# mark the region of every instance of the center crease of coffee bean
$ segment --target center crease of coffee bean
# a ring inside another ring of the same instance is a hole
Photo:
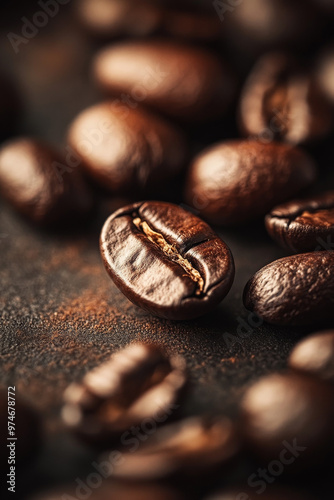
[[[195,294],[198,296],[202,294],[204,289],[204,281],[202,277],[198,271],[192,266],[190,262],[181,255],[173,245],[169,244],[161,234],[154,231],[147,223],[139,218],[135,218],[133,221],[134,225],[146,235],[149,240],[161,249],[164,254],[168,256],[171,260],[181,266],[185,270],[187,274],[196,284],[197,288]]]

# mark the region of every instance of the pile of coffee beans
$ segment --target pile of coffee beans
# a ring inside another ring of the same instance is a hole
[[[65,390],[61,420],[78,438],[104,452],[100,459],[106,463],[106,451],[120,445],[122,452],[105,477],[112,477],[113,492],[106,486],[96,493],[96,499],[199,498],[248,500],[256,497],[250,483],[224,489],[230,476],[250,456],[278,476],[287,468],[292,476],[325,466],[332,458],[334,442],[334,331],[334,306],[334,185],[328,185],[320,154],[334,138],[334,51],[331,42],[332,2],[309,0],[250,0],[242,2],[138,0],[83,0],[75,5],[75,21],[97,47],[91,63],[92,80],[101,93],[101,102],[81,111],[68,126],[66,154],[33,136],[11,137],[21,110],[17,89],[0,73],[0,136],[8,139],[0,148],[0,196],[25,219],[45,229],[83,224],[100,208],[101,200],[127,196],[128,202],[109,215],[100,234],[100,251],[106,271],[114,283],[133,304],[162,320],[191,321],[214,310],[228,294],[234,282],[235,264],[231,250],[217,233],[228,226],[238,233],[260,224],[288,254],[264,266],[244,285],[243,306],[274,327],[325,329],[296,345],[284,373],[269,374],[247,389],[234,422],[222,415],[183,416],[176,411],[189,383],[185,360],[169,355],[158,345],[135,344],[118,353]],[[301,493],[274,487],[261,498],[271,500],[308,498]],[[144,433],[140,449],[128,429]],[[29,436],[23,437],[25,458],[32,451]],[[35,427],[34,419],[23,405],[22,414]],[[214,140],[203,140],[214,130]]]

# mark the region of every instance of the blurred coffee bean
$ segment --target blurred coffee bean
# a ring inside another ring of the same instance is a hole
[[[195,318],[207,313],[219,304],[230,290],[234,277],[234,263],[232,255],[228,247],[213,231],[208,225],[191,213],[174,204],[159,202],[143,202],[124,207],[109,217],[101,231],[100,246],[101,253],[108,274],[129,300],[145,310],[159,317],[175,320],[185,320]]]
[[[334,249],[334,191],[329,191],[318,196],[305,199],[295,200],[276,207],[266,217],[266,228],[271,237],[280,245],[285,248],[294,252],[306,252],[318,249],[323,250]]]
[[[237,458],[240,450],[240,443],[233,425],[230,420],[224,418],[211,422],[196,418],[191,418],[160,429],[134,453],[129,453],[124,455],[124,460],[113,470],[113,477],[127,481],[156,481],[167,480],[169,485],[172,481],[179,481],[192,487],[196,484],[201,484],[205,478],[223,477]]]
[[[315,77],[319,86],[322,90],[331,104],[334,105],[334,46],[333,46],[324,50],[319,57],[315,73]],[[334,7],[333,10],[334,13]]]
[[[148,484],[125,484],[118,482],[106,482],[104,477],[100,476],[100,485],[97,472],[94,472],[96,478],[93,490],[90,481],[90,486],[87,484],[85,489],[85,483],[81,484],[75,488],[70,485],[59,488],[53,491],[49,491],[31,496],[28,500],[61,500],[82,498],[84,494],[89,495],[89,500],[182,500],[184,497],[178,492],[168,487],[164,487],[160,485]]]
[[[333,123],[333,114],[324,95],[310,74],[296,70],[296,62],[287,56],[277,53],[272,53],[265,56],[256,64],[245,85],[241,95],[239,112],[241,129],[245,136],[255,136],[269,141],[274,139],[281,140],[294,144],[299,144],[319,140],[330,133]]]
[[[111,46],[103,50],[97,55],[94,65],[94,75],[97,82],[107,93],[142,103],[179,120],[203,122],[208,119],[221,116],[231,103],[235,92],[235,82],[230,70],[213,54],[206,50],[168,41],[152,40],[143,42],[129,42]]]
[[[313,252],[286,257],[275,261],[258,271],[250,280],[246,286],[244,293],[244,301],[245,307],[255,313],[269,323],[277,325],[298,326],[334,321],[334,251],[326,251],[324,252]]]
[[[93,205],[92,195],[84,183],[78,170],[69,166],[61,154],[45,143],[29,138],[19,138],[6,143],[0,150],[0,188],[1,194],[16,210],[36,224],[47,225],[61,222],[65,225],[68,220],[73,220],[89,213]]]
[[[115,37],[124,36],[138,37],[150,35],[157,32],[162,22],[162,9],[152,1],[120,0],[81,0],[77,2],[77,14],[82,24],[89,33],[96,37],[101,38],[110,39]]]
[[[254,56],[271,49],[291,48],[295,50],[305,46],[309,46],[321,29],[320,19],[316,11],[308,3],[291,0],[253,0],[233,2],[238,5],[227,5],[229,2],[215,2],[217,12],[224,24],[223,28],[228,42],[242,54],[244,53]]]
[[[66,390],[64,394],[65,405],[62,410],[63,421],[80,437],[91,444],[104,448],[111,446],[120,439],[119,445],[131,444],[131,438],[136,440],[133,430],[138,428],[140,432],[149,435],[156,430],[157,426],[168,420],[179,407],[178,401],[185,388],[186,382],[185,364],[182,358],[176,357],[168,357],[155,345],[134,344],[113,355],[110,360],[85,375],[81,383],[73,383]]]
[[[290,198],[313,182],[316,176],[316,168],[312,159],[304,152],[297,148],[275,142],[268,144],[253,140],[246,141],[233,140],[217,144],[207,149],[194,159],[189,171],[185,189],[185,196],[186,202],[212,223],[228,225],[241,223],[265,215],[274,205]]]
[[[275,374],[266,377],[254,384],[245,394],[241,408],[241,428],[247,444],[252,452],[264,460],[273,462],[269,464],[269,472],[280,470],[286,473],[301,470],[305,467],[324,464],[333,445],[333,424],[334,408],[333,397],[334,393],[332,387],[321,381],[305,375],[291,374]]]
[[[313,375],[330,382],[334,382],[334,330],[325,331],[314,334],[298,343],[290,354],[289,361],[289,367],[293,369]]]
[[[186,145],[182,132],[163,120],[141,109],[132,109],[138,105],[122,104],[118,101],[110,101],[98,104],[83,111],[73,122],[69,131],[69,141],[72,147],[82,160],[82,168],[86,170],[87,174],[103,188],[117,194],[140,194],[161,189],[170,180],[176,177],[185,165],[186,159]]]
[[[41,442],[41,423],[36,413],[12,388],[6,389],[0,388],[0,470],[9,472],[10,464],[16,467],[21,465],[32,458],[38,452]],[[14,462],[9,464],[8,460],[14,457]],[[12,391],[9,399],[8,395],[8,390]]]

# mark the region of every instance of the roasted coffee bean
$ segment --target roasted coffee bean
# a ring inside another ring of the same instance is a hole
[[[299,326],[329,321],[333,322],[334,316],[334,251],[321,252],[321,251],[286,257],[273,262],[260,270],[252,277],[246,286],[244,293],[244,303],[246,308],[257,314],[267,322],[276,325]]]
[[[331,104],[334,105],[334,45],[324,50],[322,54],[319,57],[316,67],[315,77],[319,86],[322,90]],[[334,13],[334,7],[333,10]]]
[[[334,191],[330,191],[318,196],[305,199],[295,200],[276,207],[270,213],[266,218],[266,223],[267,231],[274,240],[283,247],[296,252],[305,252],[318,249],[323,250],[334,249]]]
[[[99,104],[85,110],[76,118],[69,131],[69,141],[73,150],[83,159],[82,168],[102,187],[116,194],[145,192],[163,187],[167,181],[173,179],[184,167],[186,159],[186,145],[182,133],[162,119],[142,110],[135,110],[128,106],[111,101]]]
[[[113,477],[128,481],[155,481],[168,480],[169,482],[181,480],[183,484],[188,479],[197,484],[202,482],[205,477],[220,476],[226,472],[238,455],[240,450],[240,442],[233,424],[226,417],[212,422],[197,418],[190,418],[160,429],[134,453],[126,454],[124,461],[113,470]]]
[[[121,0],[81,0],[77,5],[77,14],[81,23],[87,31],[95,37],[109,39],[121,36],[131,36],[131,37],[151,35],[159,30],[161,25],[163,12],[160,6],[151,1]]]
[[[235,82],[230,70],[217,57],[206,50],[168,41],[153,40],[144,42],[129,42],[111,46],[99,52],[94,65],[94,73],[96,81],[107,92],[116,96],[121,96],[128,101],[130,106],[135,107],[140,102],[177,119],[202,122],[207,119],[221,116],[231,102],[235,91]]]
[[[138,306],[159,317],[176,320],[183,320],[198,317],[212,310],[226,295],[230,289],[234,278],[234,262],[229,248],[212,230],[208,225],[189,212],[173,204],[158,202],[144,202],[131,205],[117,211],[107,220],[102,230],[100,242],[101,252],[107,272],[126,297]]]
[[[316,168],[311,158],[300,149],[283,144],[277,143],[265,144],[259,141],[242,141],[234,140],[214,145],[195,158],[190,168],[186,183],[185,196],[187,203],[197,209],[202,216],[215,224],[231,225],[245,222],[256,217],[263,216],[275,205],[290,198],[313,182],[316,176]]]
[[[248,390],[243,400],[241,410],[241,428],[246,442],[252,452],[267,461],[276,460],[292,472],[296,469],[301,469],[312,464],[318,464],[325,463],[327,455],[331,450],[334,436],[333,425],[334,408],[333,397],[334,393],[331,386],[310,376],[295,374],[275,374],[266,377],[257,382]]]
[[[256,473],[251,476],[251,480],[255,487],[251,488],[242,484],[234,489],[230,489],[216,493],[205,498],[205,500],[258,500],[260,495],[261,500],[316,500],[306,494],[301,493],[291,489],[292,488],[272,487],[261,474],[261,469],[258,476]],[[276,470],[275,470],[272,478],[269,472],[270,481],[277,477]],[[263,492],[259,493],[260,489]]]
[[[0,471],[9,471],[10,464],[17,467],[34,457],[39,449],[41,442],[41,423],[37,414],[17,393],[16,389],[10,387],[7,389],[0,388]],[[14,459],[13,463],[9,464],[8,459]],[[9,446],[14,442],[15,446]],[[7,439],[12,437],[14,440]],[[14,430],[9,427],[10,425]]]
[[[93,203],[92,195],[85,184],[78,171],[68,167],[62,155],[45,143],[30,138],[19,138],[5,144],[0,150],[0,190],[2,195],[16,210],[36,224],[47,225],[61,222],[65,224],[67,220],[75,219],[86,214],[92,209]]]
[[[241,54],[245,53],[254,56],[267,50],[286,47],[295,49],[306,45],[310,45],[320,30],[319,20],[314,9],[304,2],[285,0],[248,0],[237,2],[238,6],[228,5],[224,2],[216,3],[216,10],[224,24],[224,32],[229,44],[238,49]]]
[[[242,132],[246,136],[254,136],[269,141],[274,139],[283,140],[292,144],[299,144],[317,140],[323,138],[331,131],[333,124],[332,112],[324,95],[312,77],[304,72],[296,70],[296,62],[282,54],[277,53],[264,56],[256,65],[245,84],[240,101],[240,123]]]
[[[145,426],[148,421],[150,433],[152,425],[157,426],[168,419],[178,407],[177,403],[185,388],[186,382],[185,364],[182,358],[176,357],[169,358],[155,345],[134,344],[112,356],[110,360],[86,374],[81,383],[71,384],[64,393],[65,404],[62,411],[63,420],[78,436],[90,443],[105,448],[110,446],[124,435],[132,426],[143,425],[142,430],[145,434]],[[128,432],[129,440],[132,435]]]
[[[298,343],[291,353],[289,359],[289,364],[290,368],[313,375],[330,382],[334,382],[334,330],[330,330],[314,334]]]

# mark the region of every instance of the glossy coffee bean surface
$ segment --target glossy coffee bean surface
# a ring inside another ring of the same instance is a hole
[[[65,220],[76,219],[83,215],[87,215],[92,208],[93,204],[92,196],[77,169],[70,168],[60,153],[41,141],[27,138],[19,138],[6,143],[0,150],[0,190],[3,197],[19,212],[24,216],[37,224],[44,225],[55,224]]]
[[[327,455],[333,444],[333,428],[332,423],[334,407],[333,400],[333,390],[331,386],[310,376],[295,374],[273,374],[262,379],[249,388],[242,401],[241,412],[241,426],[247,444],[252,452],[266,460],[280,460],[285,463],[287,473],[289,463],[290,471],[294,468],[301,469],[314,463],[325,462]]]
[[[133,344],[115,354],[106,362],[86,374],[81,383],[71,384],[64,393],[65,404],[62,410],[62,416],[65,424],[81,438],[90,443],[99,447],[106,448],[119,440],[125,432],[133,426],[140,425],[147,420],[155,422],[155,426],[166,421],[176,409],[179,399],[185,388],[187,378],[183,359],[175,356],[168,358],[156,345]]]
[[[329,191],[318,196],[310,198],[292,201],[276,207],[266,217],[266,228],[271,237],[281,246],[295,252],[305,252],[318,249],[322,250],[334,249],[334,191]]]
[[[167,181],[174,178],[184,168],[186,157],[186,144],[182,133],[164,120],[142,109],[135,109],[114,101],[107,101],[84,110],[74,121],[70,128],[68,137],[70,145],[82,160],[82,169],[103,188],[116,194],[145,192],[163,187]]]
[[[182,320],[198,317],[212,310],[226,295],[230,289],[234,278],[234,262],[229,248],[213,231],[207,224],[191,213],[174,204],[151,201],[133,204],[117,211],[107,220],[102,230],[100,241],[100,249],[107,272],[118,287],[134,304],[157,316],[169,319]]]
[[[239,111],[241,128],[243,135],[262,138],[269,141],[274,139],[285,141],[292,144],[300,144],[318,140],[329,134],[333,125],[332,113],[325,96],[312,76],[301,70],[296,69],[296,62],[284,54],[273,53],[265,56],[257,62],[246,82],[241,95]]]
[[[186,202],[199,211],[200,215],[215,224],[230,225],[241,223],[264,215],[276,204],[290,198],[313,182],[316,176],[316,168],[312,159],[303,151],[295,147],[275,142],[268,144],[253,140],[233,140],[214,145],[197,156],[190,167],[186,182],[185,193]]]
[[[132,106],[141,103],[165,114],[183,121],[202,121],[221,116],[231,103],[235,90],[235,82],[230,70],[213,54],[206,50],[182,44],[164,40],[154,40],[139,42],[126,42],[105,48],[97,55],[94,65],[94,73],[97,83],[108,93],[124,99],[128,99]]]
[[[334,251],[319,251],[286,257],[275,261],[258,271],[250,280],[246,286],[244,293],[244,303],[246,308],[257,314],[267,322],[276,325],[289,326],[299,326],[320,323],[333,322],[334,318]]]
[[[289,364],[290,368],[313,375],[322,379],[334,383],[334,330],[329,331],[319,332],[308,337],[297,344],[291,353],[289,359]]]

